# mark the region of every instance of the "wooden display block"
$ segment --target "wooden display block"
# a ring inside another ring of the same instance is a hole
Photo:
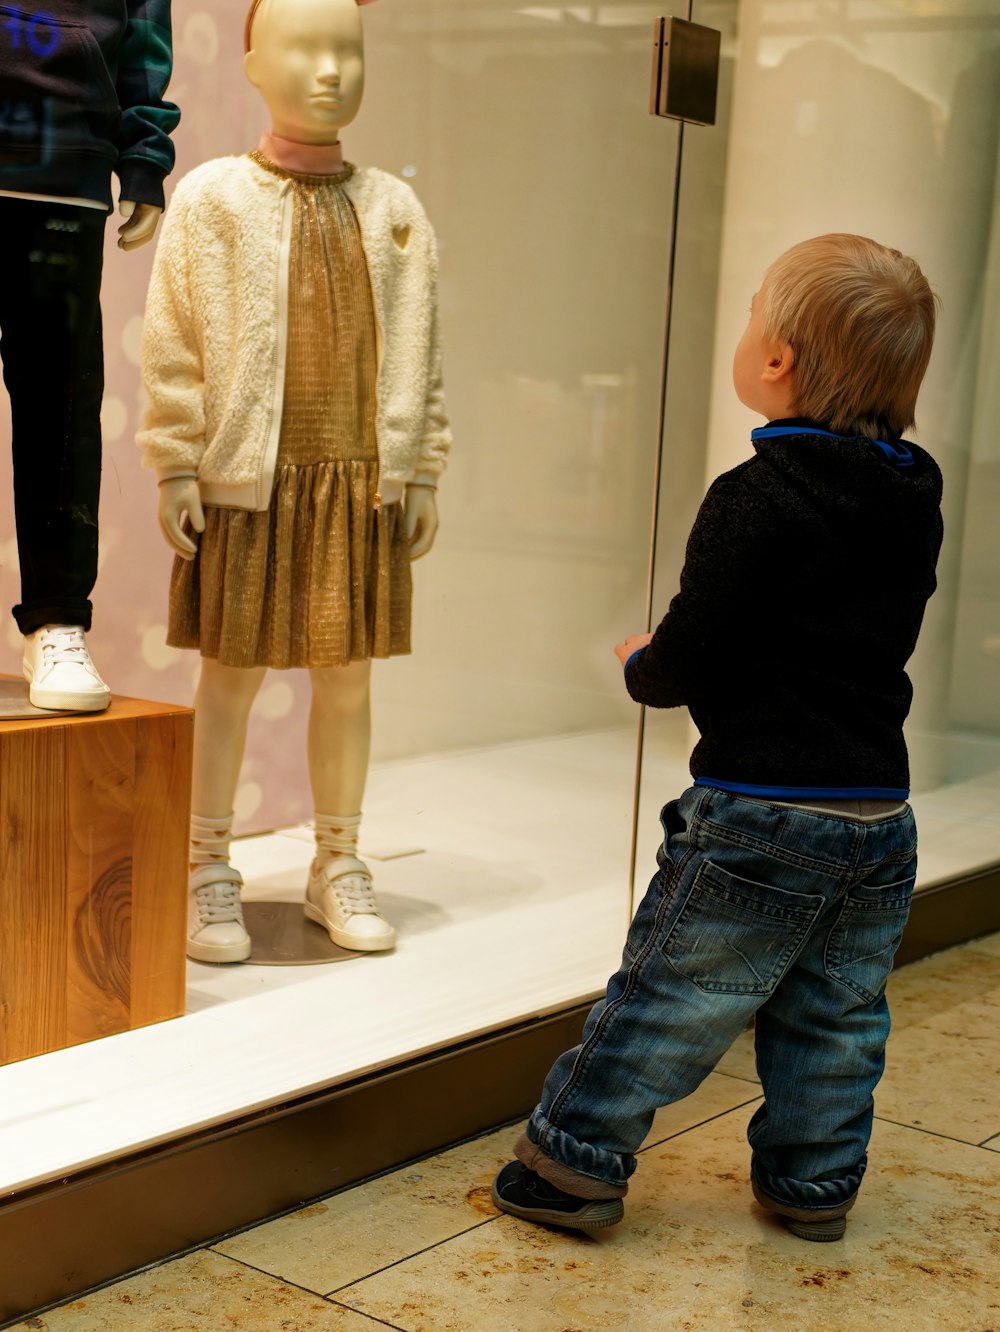
[[[193,711],[171,705],[114,697],[108,712],[96,715],[49,714],[34,720],[0,721],[0,1065],[178,1016],[184,1011],[186,898],[193,729]]]

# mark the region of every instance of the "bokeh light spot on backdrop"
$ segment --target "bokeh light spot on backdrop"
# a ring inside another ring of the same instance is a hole
[[[187,57],[199,65],[208,66],[215,62],[219,51],[219,37],[217,25],[213,17],[205,11],[198,11],[188,17],[184,25],[181,41],[182,50]]]
[[[146,665],[155,670],[166,670],[179,661],[183,654],[181,650],[168,646],[166,642],[166,625],[158,624],[145,629],[141,637],[141,656]]]
[[[234,803],[234,814],[237,821],[250,820],[256,813],[263,802],[263,791],[259,784],[251,781],[242,784],[238,789]]]
[[[269,721],[275,721],[287,717],[292,711],[295,701],[295,691],[287,681],[279,680],[267,686],[261,690],[253,706],[253,714]]]
[[[105,442],[112,442],[121,438],[124,433],[128,420],[128,410],[122,398],[111,396],[106,396],[103,401],[101,411],[101,422],[102,436]]]
[[[135,366],[139,366],[141,361],[141,342],[144,319],[140,313],[128,319],[124,324],[121,337],[123,350],[127,360]]]

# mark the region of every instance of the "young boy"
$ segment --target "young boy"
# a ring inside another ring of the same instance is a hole
[[[679,592],[654,634],[629,638],[617,648],[631,697],[653,707],[687,706],[702,735],[690,762],[695,784],[663,809],[659,867],[630,928],[620,969],[589,1016],[581,1044],[556,1060],[515,1154],[492,1186],[495,1205],[520,1218],[584,1230],[613,1225],[656,1109],[692,1093],[754,1016],[757,1066],[765,1098],[749,1124],[753,1195],[802,1239],[839,1239],[861,1182],[889,1026],[884,986],[907,916],[915,876],[916,839],[902,726],[913,692],[904,668],[916,642],[942,539],[940,471],[928,453],[900,438],[910,425],[934,337],[935,300],[916,262],[860,236],[828,235],[800,243],[777,260],[766,274],[735,356],[733,378],[739,400],[770,422],[751,434],[756,456],[716,479],[691,530]]]

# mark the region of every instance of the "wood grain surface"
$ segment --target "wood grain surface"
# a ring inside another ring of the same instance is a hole
[[[131,1026],[129,1010],[131,966],[133,824],[134,820],[136,720],[126,719],[104,727],[70,728],[67,732],[67,916],[66,920],[67,992],[66,1032],[69,1044],[126,1030]]]
[[[190,825],[190,795],[193,737],[193,712],[150,718],[140,726],[136,743],[134,844],[143,850],[133,861],[133,895],[150,907],[133,917],[130,1004],[134,1026],[145,1025],[181,1014],[185,1005],[185,953],[187,933],[187,891]],[[181,885],[163,892],[161,884]]]
[[[184,1011],[184,949],[193,713],[188,709],[116,698],[108,712],[94,716],[68,716],[0,723],[0,1065],[179,1015]]]
[[[5,744],[0,733],[0,919],[0,1061],[4,1062],[65,1045],[67,971],[65,961],[66,882],[65,733],[60,729],[39,729],[28,744]]]

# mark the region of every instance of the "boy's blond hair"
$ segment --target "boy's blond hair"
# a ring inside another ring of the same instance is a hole
[[[836,433],[880,438],[901,436],[914,422],[916,399],[931,354],[936,316],[936,299],[916,261],[864,237],[847,234],[827,234],[797,244],[771,264],[763,281],[764,335],[790,344],[794,353],[794,407],[797,414],[825,423]]]

